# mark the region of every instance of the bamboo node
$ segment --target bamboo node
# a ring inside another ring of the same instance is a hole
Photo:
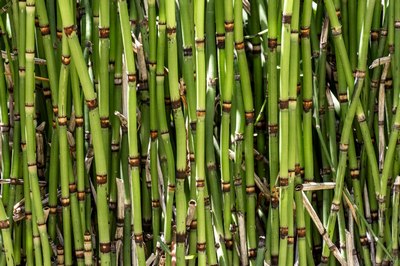
[[[175,190],[175,185],[173,184],[168,184],[168,191],[170,192],[174,192]]]
[[[364,79],[366,75],[366,72],[362,70],[357,69],[355,75],[355,77],[360,79]]]
[[[293,245],[294,243],[294,236],[288,236],[287,239],[288,245]]]
[[[166,29],[167,35],[177,34],[176,33],[176,27],[168,27],[168,25]]]
[[[109,128],[110,124],[109,119],[108,117],[102,117],[100,118],[101,128]]]
[[[340,151],[343,152],[347,152],[348,150],[348,144],[342,143],[340,143],[339,148]]]
[[[95,97],[94,99],[86,100],[86,104],[89,110],[90,111],[95,110],[93,109],[97,108],[97,101]]]
[[[337,27],[333,27],[332,30],[332,36],[335,37],[339,36],[343,33],[342,32],[341,26]]]
[[[206,248],[206,243],[197,243],[197,251],[202,252],[204,252]]]
[[[289,182],[289,179],[286,177],[281,177],[280,175],[279,179],[279,183],[281,187],[285,187],[288,186]]]
[[[321,256],[321,263],[327,264],[328,262],[328,257],[324,256]]]
[[[246,193],[249,194],[254,194],[255,192],[255,186],[253,185],[251,186],[246,186]]]
[[[70,193],[75,193],[77,191],[77,187],[76,183],[73,183],[69,184],[69,189]]]
[[[257,55],[261,53],[261,45],[259,44],[254,44],[252,48],[252,53],[253,55]]]
[[[225,34],[223,33],[217,33],[216,36],[216,40],[217,48],[220,49],[224,49],[225,47]]]
[[[196,121],[192,121],[191,123],[190,121],[190,127],[192,132],[194,133],[196,130],[197,125]]]
[[[75,252],[76,258],[79,259],[83,259],[84,257],[84,250],[82,249],[76,249]]]
[[[359,170],[357,169],[350,169],[350,175],[352,179],[358,179],[359,177]]]
[[[310,26],[304,26],[306,27],[301,27],[300,32],[300,37],[303,38],[309,38],[310,36]]]
[[[218,168],[217,167],[215,163],[211,163],[207,164],[207,170],[210,171],[214,171]]]
[[[224,192],[230,192],[230,182],[221,182],[222,190]]]
[[[204,109],[198,109],[197,111],[196,109],[196,114],[198,118],[203,117],[205,117],[206,114],[206,110]]]
[[[184,233],[178,233],[177,231],[176,236],[176,243],[185,243],[186,241],[186,234]]]
[[[192,56],[192,50],[193,52],[192,47],[187,47],[183,49],[183,55],[186,57]]]
[[[8,132],[10,131],[10,126],[9,125],[1,124],[0,123],[1,132],[5,132],[3,133]]]
[[[257,256],[257,250],[254,248],[250,249],[248,251],[248,258],[251,260],[255,259]]]
[[[348,97],[346,92],[344,93],[340,93],[339,96],[339,102],[342,103],[347,103],[348,101]]]
[[[64,33],[65,33],[67,37],[70,37],[73,32],[76,31],[76,26],[74,25],[69,25],[71,26],[64,27]],[[61,36],[62,38],[62,33]]]
[[[192,230],[196,230],[197,228],[197,220],[195,219],[194,218],[190,224],[190,229]]]
[[[189,155],[189,161],[192,163],[196,162],[195,161],[195,154],[192,152],[190,152]]]
[[[332,212],[338,212],[340,208],[340,205],[334,202],[332,202],[331,209]]]
[[[308,112],[311,110],[313,105],[312,100],[308,99],[304,99],[303,102],[303,111],[307,113]]]
[[[98,185],[102,185],[107,183],[107,174],[101,175],[97,174],[96,177],[96,181]]]
[[[6,220],[1,220],[0,223],[0,229],[5,229],[9,228],[10,224],[10,223],[8,219],[4,219]]]
[[[110,242],[106,242],[108,243],[101,243],[99,244],[100,248],[100,252],[103,253],[109,253],[111,250],[111,246]]]
[[[18,113],[14,113],[13,117],[14,121],[20,121],[20,114]]]
[[[278,128],[279,130],[278,124],[269,124],[268,127],[268,132],[269,136],[276,136],[278,133]]]
[[[172,109],[176,109],[175,110],[181,107],[181,103],[180,99],[176,99],[178,100],[171,101],[171,105]]]
[[[210,197],[209,196],[205,196],[204,199],[204,205],[206,206],[210,206]]]
[[[84,120],[83,117],[75,117],[75,121],[76,127],[83,127]]]
[[[278,265],[279,257],[278,255],[271,255],[271,265],[275,266]]]
[[[238,51],[243,50],[245,46],[243,41],[241,42],[235,43],[235,49]]]
[[[360,240],[361,246],[362,246],[364,247],[369,245],[369,242],[367,236],[363,235],[364,236],[360,236]]]
[[[400,20],[395,20],[394,25],[395,29],[400,29]]]
[[[58,120],[59,127],[60,126],[66,126],[67,124],[67,117],[65,116],[59,116],[57,120]]]
[[[392,251],[393,257],[398,258],[399,254],[399,249],[395,248],[393,248]]]
[[[377,41],[379,37],[379,34],[377,30],[371,30],[370,37],[371,35],[371,41]]]
[[[222,106],[222,111],[228,113],[229,113],[231,109],[231,105],[232,106],[230,101],[223,101]]]
[[[199,188],[206,186],[205,185],[205,180],[196,180],[196,187]]]
[[[49,206],[49,213],[55,215],[57,212],[57,206]]]
[[[115,86],[119,86],[122,85],[122,78],[120,77],[115,77],[114,80],[114,84]]]
[[[280,237],[281,239],[285,239],[288,235],[288,227],[280,227],[279,229]]]
[[[51,97],[51,92],[49,88],[48,87],[44,87],[46,88],[43,88],[43,93],[45,98],[47,99]]]
[[[280,110],[283,110],[288,109],[289,103],[289,101],[287,100],[280,100],[279,102],[279,106]],[[304,106],[304,101],[303,104]]]
[[[136,83],[136,75],[135,74],[131,74],[131,73],[127,75],[128,77],[128,82],[134,83],[135,81]]]
[[[65,207],[69,206],[70,205],[70,201],[69,197],[65,198],[66,197],[62,197],[60,200],[62,206]]]
[[[78,201],[84,201],[85,199],[85,191],[78,191],[77,194]]]
[[[388,30],[384,28],[383,27],[380,31],[380,35],[384,37],[385,36],[387,36],[388,32]]]
[[[109,38],[110,31],[109,27],[99,27],[99,38],[105,39],[103,38]]]
[[[248,111],[250,112],[245,112],[245,121],[246,125],[250,124],[254,122],[254,111]]]
[[[385,81],[385,89],[392,89],[393,81],[391,78],[387,78]]]
[[[41,31],[42,36],[45,36],[50,34],[50,29],[49,24],[46,25],[38,27],[40,28],[40,33]]]
[[[186,170],[177,170],[176,175],[176,179],[183,180],[185,179],[187,175],[186,174]]]
[[[304,227],[300,227],[302,228],[298,228],[296,229],[297,233],[297,236],[300,238],[304,238],[306,235],[306,228]]]
[[[160,206],[160,201],[157,199],[153,200],[152,201],[152,208],[159,208]]]
[[[277,45],[277,39],[275,38],[268,38],[268,48],[271,50],[276,49]]]
[[[374,89],[378,88],[379,80],[377,80],[371,79],[370,85],[372,89],[373,87]]]
[[[303,189],[303,185],[301,184],[299,184],[295,186],[295,190],[298,191],[302,191]]]
[[[286,14],[282,15],[282,24],[291,24],[292,15],[290,14]]]
[[[233,32],[234,30],[234,21],[225,21],[224,23],[225,31],[226,33]]]

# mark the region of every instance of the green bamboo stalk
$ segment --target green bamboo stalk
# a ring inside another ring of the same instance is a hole
[[[89,74],[86,68],[84,60],[74,26],[71,8],[67,1],[64,0],[59,3],[62,7],[64,12],[61,12],[63,27],[68,39],[68,43],[71,53],[71,55],[74,59],[75,65],[82,87],[89,113],[90,125],[93,141],[94,154],[96,155],[95,159],[97,188],[97,204],[98,226],[103,229],[99,231],[100,255],[102,263],[106,265],[109,264],[110,258],[110,240],[108,227],[107,204],[107,189],[106,185],[107,181],[107,170],[106,159],[104,153],[104,148],[100,133],[101,129],[100,124],[99,112],[97,106],[97,101],[93,89]]]
[[[129,87],[128,92],[128,132],[129,154],[129,159],[131,183],[131,194],[133,198],[133,211],[132,215],[134,226],[134,238],[136,243],[137,257],[139,265],[144,265],[145,259],[143,236],[142,229],[142,219],[140,201],[141,201],[140,184],[139,172],[140,160],[138,150],[137,129],[136,106],[136,71],[134,62],[134,55],[131,48],[132,46],[130,33],[130,29],[128,21],[128,15],[127,2],[123,0],[118,2],[120,14],[120,20],[124,52],[125,62],[127,66],[128,83]]]

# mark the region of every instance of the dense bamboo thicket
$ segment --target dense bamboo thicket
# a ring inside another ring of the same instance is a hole
[[[202,265],[300,265],[399,265],[400,137],[400,5],[398,0],[60,0],[0,0],[0,159],[1,163],[0,234],[0,265]]]

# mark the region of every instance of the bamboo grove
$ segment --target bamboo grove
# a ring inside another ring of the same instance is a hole
[[[68,0],[0,0],[0,159],[1,163],[0,236],[0,265],[280,265],[399,265],[400,139],[400,41],[400,0]]]

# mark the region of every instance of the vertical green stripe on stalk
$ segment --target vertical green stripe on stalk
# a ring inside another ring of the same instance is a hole
[[[25,103],[26,131],[27,161],[29,177],[30,188],[32,192],[32,196],[34,207],[34,211],[36,215],[36,221],[40,235],[40,240],[42,245],[43,257],[43,261],[44,265],[50,265],[50,248],[48,238],[47,231],[40,194],[37,171],[36,158],[35,149],[36,151],[35,124],[34,126],[35,110],[34,102],[35,97],[34,92],[35,87],[34,72],[35,37],[34,39],[35,27],[35,1],[26,1],[26,44],[25,49],[26,71]]]
[[[145,261],[144,243],[143,239],[142,224],[141,203],[140,178],[139,173],[140,159],[138,151],[137,126],[136,110],[137,106],[136,85],[136,71],[133,51],[131,50],[132,44],[130,30],[130,24],[128,20],[128,14],[127,1],[121,0],[118,2],[120,14],[120,22],[124,51],[124,55],[128,80],[128,135],[129,155],[129,159],[131,183],[131,194],[133,198],[133,211],[132,215],[134,226],[134,239],[136,243],[136,247],[137,257],[139,265],[144,265]]]
[[[168,55],[168,66],[169,72],[168,77],[172,111],[174,119],[176,134],[176,152],[177,156],[176,163],[177,178],[176,183],[176,221],[177,249],[176,251],[177,265],[184,265],[185,261],[184,257],[185,251],[185,238],[186,229],[185,225],[186,207],[186,202],[184,190],[184,183],[186,176],[186,133],[179,92],[178,73],[178,56],[177,49],[176,28],[175,5],[175,1],[171,0],[166,0],[166,17],[167,37],[168,43],[167,47]],[[203,202],[197,202],[197,208],[202,205],[204,209],[204,198],[200,200]],[[204,243],[200,243],[198,238],[198,251],[200,251],[199,244],[205,244],[205,238]],[[198,230],[200,229],[199,222],[199,217],[197,217],[198,221]],[[199,257],[199,265],[201,262],[201,254]],[[201,81],[201,75],[197,77]],[[205,264],[205,253],[204,255],[204,266]],[[204,210],[201,212],[204,214]],[[205,245],[203,249],[205,251]],[[201,24],[199,27],[202,28]]]
[[[86,65],[82,53],[73,21],[73,17],[71,7],[67,0],[63,0],[58,2],[63,11],[61,14],[64,31],[68,39],[68,43],[71,53],[71,55],[74,59],[76,69],[81,82],[82,88],[89,111],[90,126],[91,130],[95,157],[96,176],[97,186],[97,204],[98,226],[103,229],[99,231],[100,258],[103,265],[108,265],[110,262],[110,239],[108,227],[108,222],[107,185],[107,165],[104,150],[103,142],[101,136],[101,132],[99,112],[97,105],[97,101]]]

